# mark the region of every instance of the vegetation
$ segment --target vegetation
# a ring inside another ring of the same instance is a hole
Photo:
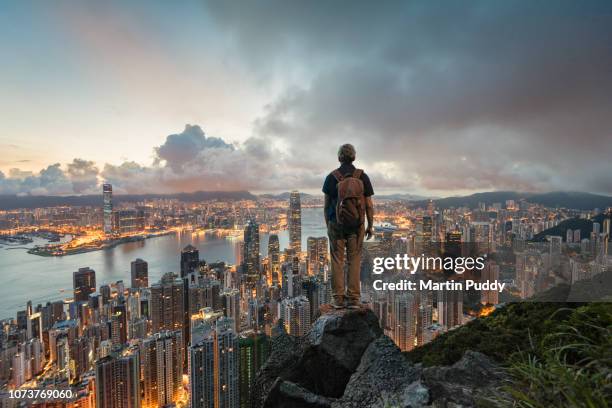
[[[497,397],[495,405],[532,408],[549,407],[609,407],[612,403],[612,303],[591,303],[587,304],[567,303],[526,302],[511,304],[484,318],[479,319],[439,337],[427,345],[406,353],[406,357],[413,362],[421,362],[425,365],[448,365],[458,361],[467,349],[484,353],[506,368],[510,382],[504,387],[505,397]]]

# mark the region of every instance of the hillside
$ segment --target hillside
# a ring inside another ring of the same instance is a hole
[[[0,195],[0,210],[8,210],[20,208],[32,209],[35,208],[59,206],[102,206],[102,194],[99,195],[63,196],[32,196]],[[178,199],[182,201],[199,201],[215,199],[233,199],[237,200],[244,199],[256,199],[257,197],[247,191],[199,191],[190,193],[162,194],[126,194],[128,195],[117,194],[113,195],[113,203],[132,202],[155,199]]]
[[[506,200],[513,200],[517,201],[523,199],[531,203],[539,204],[553,208],[557,207],[587,210],[612,206],[612,197],[588,193],[576,192],[525,193],[506,191],[478,193],[466,196],[449,197],[435,200],[436,206],[440,208],[464,207],[474,208],[478,206],[478,203],[484,203],[489,206],[495,203],[499,203],[504,204]],[[428,202],[423,200],[414,203],[418,206],[425,206]]]
[[[556,226],[545,230],[535,235],[532,240],[538,242],[545,241],[547,235],[554,236],[561,236],[565,242],[566,240],[566,233],[568,229],[575,230],[580,228],[581,234],[580,232],[581,239],[588,238],[593,230],[593,223],[597,222],[603,225],[604,215],[600,214],[590,220],[577,218],[568,219],[563,221]]]

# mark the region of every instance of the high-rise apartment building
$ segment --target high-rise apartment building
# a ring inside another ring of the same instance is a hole
[[[152,322],[152,332],[156,333],[163,330],[168,330],[172,331],[182,329],[184,325],[185,312],[184,299],[184,281],[172,273],[166,273],[158,283],[151,286],[151,292],[150,303],[151,307],[150,314]]]
[[[83,268],[79,268],[78,271],[73,272],[73,278],[74,300],[76,302],[87,302],[89,298],[89,295],[95,292],[96,288],[95,271],[87,266]]]
[[[97,408],[141,408],[140,372],[139,355],[137,350],[130,349],[119,353],[110,353],[109,355],[98,360],[95,365],[96,405]]]
[[[323,237],[308,237],[307,242],[307,266],[309,275],[321,275],[327,262],[328,254],[328,242],[327,237],[321,236]]]
[[[451,290],[442,290],[437,293],[438,324],[446,329],[450,329],[463,324],[463,292],[459,290],[455,291]]]
[[[143,340],[141,348],[141,359],[144,391],[143,400],[143,407],[164,407],[176,403],[179,399],[181,391],[184,355],[183,335],[181,330],[165,331],[155,334]]]
[[[131,262],[131,288],[144,288],[148,287],[148,263],[139,258]]]
[[[233,328],[235,324],[228,318],[204,317],[203,319],[194,323],[191,332],[192,341],[189,350],[190,403],[192,408],[236,408],[240,407],[239,366],[239,345],[238,338]]]
[[[296,297],[285,299],[281,302],[282,315],[284,319],[285,330],[289,335],[296,336],[304,336],[310,328],[311,322],[311,310],[309,301],[304,295]]]
[[[188,274],[192,272],[197,271],[199,267],[199,253],[198,249],[191,245],[187,245],[181,252],[180,264],[181,278],[183,278]]]
[[[239,340],[239,345],[240,361],[239,366],[240,370],[239,377],[239,382],[240,408],[251,408],[251,392],[255,377],[258,371],[266,361],[270,352],[270,344],[267,336],[263,333],[259,333],[250,331],[240,335]]]
[[[274,234],[270,234],[268,242],[268,256],[270,267],[271,278],[272,284],[278,284],[282,279],[280,276],[280,245],[278,235]]]

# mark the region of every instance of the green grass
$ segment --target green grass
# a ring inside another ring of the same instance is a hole
[[[439,337],[432,342],[405,354],[411,362],[422,362],[425,366],[438,365],[448,365],[458,361],[467,349],[485,353],[507,370],[509,381],[503,388],[506,396],[490,402],[496,406],[531,408],[558,407],[573,407],[604,408],[612,405],[612,303],[591,303],[587,304],[527,302],[510,304],[487,317],[479,319]]]

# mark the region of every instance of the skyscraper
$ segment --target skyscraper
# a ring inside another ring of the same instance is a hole
[[[457,291],[449,290],[442,290],[437,293],[438,309],[438,323],[446,329],[449,329],[463,324],[463,292],[458,290]]]
[[[494,282],[499,280],[499,275],[500,269],[499,265],[492,261],[486,263],[486,267],[482,270],[481,282]],[[481,304],[490,304],[495,305],[499,303],[499,292],[496,290],[481,290]]]
[[[239,340],[239,344],[240,362],[239,366],[240,370],[239,379],[240,389],[239,393],[240,397],[240,408],[250,408],[251,390],[257,372],[267,360],[270,350],[270,346],[268,338],[264,333],[248,332],[240,335]]]
[[[73,279],[74,301],[77,302],[87,302],[90,294],[95,292],[96,288],[95,271],[87,266],[83,268],[79,268],[78,271],[73,272]]]
[[[148,287],[148,263],[139,258],[131,262],[131,288],[144,288]]]
[[[151,286],[151,299],[150,303],[151,307],[152,332],[155,333],[164,330],[168,330],[172,331],[182,329],[184,325],[184,285],[182,280],[172,273],[167,273],[161,278],[160,282]]]
[[[272,280],[271,278],[273,284],[278,284],[281,279],[279,276],[280,272],[280,247],[278,235],[273,234],[269,236],[268,247],[268,256],[270,264],[270,269],[272,276]]]
[[[311,320],[311,312],[309,300],[304,296],[293,297],[295,298],[284,299],[281,303],[281,307],[284,311],[283,315],[285,328],[286,332],[290,335],[295,336],[304,336],[310,328]]]
[[[321,236],[323,237],[308,237],[307,242],[307,266],[309,275],[318,275],[322,273],[324,267],[327,263],[328,249],[328,242],[327,237]]]
[[[96,381],[96,408],[140,408],[141,404],[140,389],[140,373],[139,356],[137,350],[128,350],[120,354],[113,353],[97,361],[95,365]]]
[[[416,303],[414,297],[411,293],[401,293],[395,297],[392,312],[394,325],[393,328],[393,339],[397,346],[403,351],[410,351],[415,347],[416,339],[416,318],[417,314],[416,309]]]
[[[259,225],[253,220],[249,220],[246,225],[244,231],[244,245],[243,268],[243,273],[247,283],[253,284],[257,282],[259,278],[259,252],[260,248],[259,243]]]
[[[184,352],[182,330],[165,331],[152,335],[144,340],[141,347],[141,357],[144,391],[143,406],[148,407],[162,407],[176,403],[179,399],[182,382]]]
[[[291,192],[290,197],[288,217],[289,239],[289,246],[298,254],[301,250],[301,207],[300,196],[299,192],[295,190]]]
[[[181,274],[181,278],[183,278],[188,274],[195,271],[199,269],[199,253],[198,249],[191,245],[187,245],[181,252],[180,266]]]
[[[107,183],[103,184],[103,230],[105,234],[112,234],[113,230],[113,218],[112,189],[112,185]]]
[[[222,317],[215,321],[215,317],[205,317],[199,321],[194,322],[191,334],[192,341],[189,350],[189,373],[191,389],[190,400],[192,408],[236,408],[240,407],[239,390],[239,348],[238,337],[233,329],[234,324],[230,318]]]

